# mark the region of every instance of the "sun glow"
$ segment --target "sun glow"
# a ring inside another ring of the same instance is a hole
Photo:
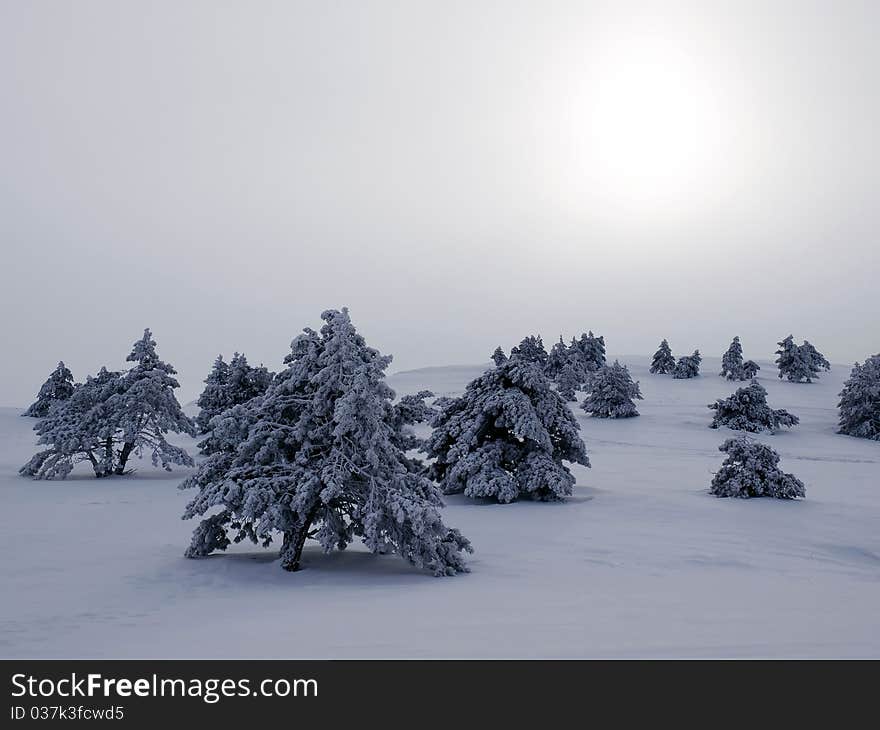
[[[736,165],[724,90],[712,76],[702,59],[684,51],[682,46],[649,37],[632,37],[598,51],[585,83],[581,84],[571,132],[581,174],[586,175],[594,197],[608,213],[635,216],[645,222],[661,217],[678,217],[701,206]]]

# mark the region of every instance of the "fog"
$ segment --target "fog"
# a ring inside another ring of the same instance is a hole
[[[650,354],[664,336],[676,351],[721,355],[734,334],[742,338],[746,358],[767,359],[785,334],[812,341],[835,363],[849,363],[880,351],[879,253],[880,159],[875,131],[880,128],[880,5],[869,2],[652,3],[526,2],[7,2],[0,2],[0,301],[3,360],[0,405],[25,405],[60,358],[79,379],[105,365],[118,368],[145,326],[152,327],[161,355],[180,370],[183,400],[194,398],[216,355],[238,350],[276,370],[302,326],[318,327],[321,310],[346,306],[370,344],[395,356],[390,370],[485,361],[497,344],[507,349],[528,333],[542,333],[546,343],[590,329],[605,336],[610,354]]]

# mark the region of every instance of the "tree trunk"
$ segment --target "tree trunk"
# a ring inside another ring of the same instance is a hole
[[[125,442],[119,456],[119,462],[115,470],[116,475],[123,475],[127,461],[135,446],[134,442]]]
[[[317,510],[314,509],[301,521],[297,525],[293,530],[284,532],[283,543],[280,553],[281,565],[283,569],[291,572],[298,571],[301,567],[301,556],[310,527]]]
[[[86,453],[89,460],[93,468],[96,478],[101,478],[103,475],[103,473],[99,466],[98,462],[91,450],[88,450]]]

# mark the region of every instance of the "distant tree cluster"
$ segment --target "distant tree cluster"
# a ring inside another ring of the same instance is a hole
[[[516,346],[511,349],[510,357],[535,364],[557,387],[559,394],[568,401],[576,401],[575,391],[584,388],[592,375],[606,365],[606,350],[604,337],[595,335],[590,331],[577,338],[573,337],[568,347],[561,336],[548,353],[545,348],[541,336],[529,335]],[[508,359],[500,345],[493,353],[491,358],[497,367]]]
[[[649,372],[653,374],[671,374],[674,379],[687,379],[699,376],[702,359],[698,349],[690,355],[682,356],[676,360],[666,339],[663,339],[653,357]]]
[[[67,399],[53,401],[44,417],[35,426],[39,444],[48,447],[38,453],[19,470],[21,474],[40,479],[64,479],[80,461],[89,462],[96,477],[125,474],[131,454],[149,453],[153,463],[170,471],[170,464],[193,466],[193,460],[184,449],[168,443],[165,437],[170,431],[195,435],[195,426],[183,412],[173,392],[179,387],[173,367],[159,359],[151,333],[148,328],[141,339],[135,342],[127,360],[134,365],[125,372],[110,371],[103,367],[95,377],[88,377],[84,383],[74,385]]]

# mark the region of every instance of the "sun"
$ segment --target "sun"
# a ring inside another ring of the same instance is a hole
[[[662,217],[679,216],[702,203],[735,164],[731,164],[730,130],[724,110],[724,89],[718,86],[702,60],[672,42],[664,42],[650,36],[633,36],[612,44],[597,53],[589,73],[580,87],[572,134],[577,140],[577,165],[589,179],[593,195],[603,208],[617,216],[628,215],[647,221]]]

